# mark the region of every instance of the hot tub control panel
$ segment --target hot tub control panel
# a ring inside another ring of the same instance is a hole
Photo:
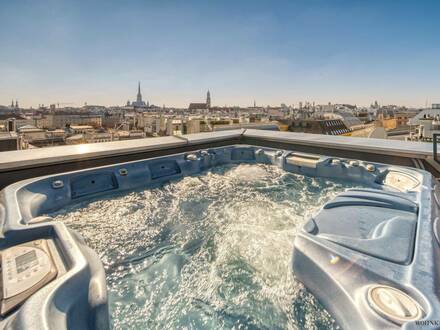
[[[1,260],[1,276],[2,282],[0,312],[2,316],[18,305],[24,302],[27,298],[52,280],[57,276],[58,271],[53,258],[51,250],[54,250],[50,245],[48,240],[41,239],[8,248],[0,252]]]

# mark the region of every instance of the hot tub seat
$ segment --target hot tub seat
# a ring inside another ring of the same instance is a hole
[[[411,261],[413,253],[418,210],[417,204],[397,193],[386,193],[369,189],[352,189],[339,195],[331,201],[325,204],[321,211],[305,225],[305,231],[350,249],[381,259],[401,264],[407,264]]]

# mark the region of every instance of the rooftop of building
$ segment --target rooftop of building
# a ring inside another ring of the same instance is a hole
[[[4,113],[6,114],[1,113],[0,116],[0,120],[4,120],[11,119],[21,120],[26,119],[23,115],[15,113]]]
[[[17,138],[17,134],[14,132],[0,132],[0,140],[16,139]]]
[[[94,127],[90,125],[70,125],[70,128],[75,130],[94,129]]]
[[[208,107],[207,103],[190,103],[188,109],[191,110],[199,110],[208,109]]]

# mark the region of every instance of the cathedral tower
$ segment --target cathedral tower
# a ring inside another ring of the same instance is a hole
[[[210,92],[208,89],[207,94],[206,103],[206,107],[209,109],[211,106],[211,99]]]
[[[138,82],[138,88],[137,99],[137,103],[140,104],[142,103],[142,97],[140,89],[140,82]]]

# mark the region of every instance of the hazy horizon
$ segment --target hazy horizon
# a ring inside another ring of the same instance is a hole
[[[376,100],[381,104],[416,106],[440,102],[440,46],[438,35],[440,25],[438,1],[264,1],[226,1],[218,2],[194,1],[90,1],[44,0],[0,1],[0,40],[2,47],[0,54],[0,104],[9,105],[15,99],[24,107],[62,103],[112,105],[122,105],[136,97],[137,83],[141,80],[143,99],[157,105],[185,107],[191,102],[204,101],[207,89],[211,91],[213,105],[251,106],[255,100],[258,105],[298,104],[299,100],[319,103],[347,103],[367,106]]]

